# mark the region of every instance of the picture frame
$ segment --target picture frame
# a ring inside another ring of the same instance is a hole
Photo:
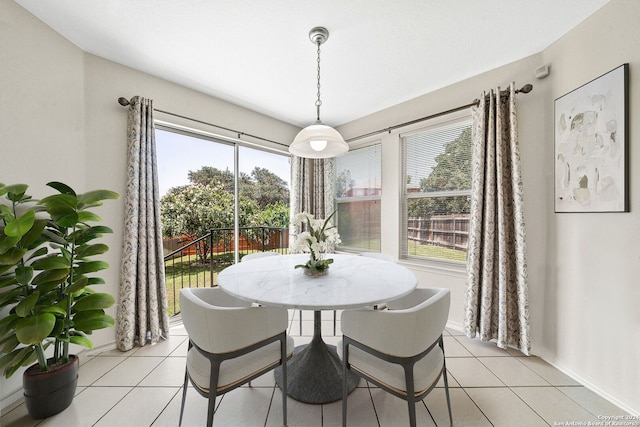
[[[555,163],[554,184],[554,207],[556,213],[587,212],[629,212],[628,129],[628,63],[625,63],[564,95],[556,99],[554,105],[554,159]]]

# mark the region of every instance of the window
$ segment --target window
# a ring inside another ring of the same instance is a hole
[[[162,224],[166,242],[177,240],[177,244],[184,243],[184,238],[197,239],[207,235],[211,229],[224,229],[225,236],[221,237],[222,241],[232,241],[235,212],[234,193],[236,172],[238,177],[239,210],[238,214],[241,237],[239,247],[242,251],[259,247],[263,250],[274,243],[271,235],[276,233],[271,229],[286,229],[289,222],[289,185],[290,169],[288,156],[242,146],[238,146],[238,171],[235,172],[235,150],[234,143],[185,132],[175,132],[167,128],[156,129]],[[227,244],[219,252],[227,252]]]
[[[174,127],[156,122],[156,138],[159,190],[165,264],[165,274],[169,315],[179,312],[179,289],[186,287],[216,286],[218,273],[245,254],[258,251],[286,252],[288,247],[289,197],[288,181],[290,176],[289,155],[252,148],[248,144],[220,138],[207,132],[178,126]],[[236,174],[237,178],[238,210],[236,214]],[[234,227],[237,213],[239,227]]]
[[[379,143],[367,147],[353,150],[342,156],[336,158],[335,164],[336,170],[335,190],[336,198],[336,222],[342,242],[340,249],[360,251],[380,251],[381,213],[380,203],[381,193],[381,147]]]
[[[403,174],[406,178],[403,195],[403,223],[401,237],[401,254],[403,258],[434,259],[465,263],[468,243],[471,179],[471,118],[466,114],[465,117],[440,123],[419,131],[401,135]]]

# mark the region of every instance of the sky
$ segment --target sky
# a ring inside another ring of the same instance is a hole
[[[156,129],[156,140],[160,196],[162,197],[170,188],[189,184],[188,171],[197,171],[203,166],[210,166],[223,171],[227,169],[233,171],[233,160],[234,150],[233,145],[222,144],[207,140],[192,137],[172,132]],[[268,152],[241,146],[239,152],[239,165],[240,171],[249,174],[256,166],[268,169],[290,184],[290,170],[289,157]]]

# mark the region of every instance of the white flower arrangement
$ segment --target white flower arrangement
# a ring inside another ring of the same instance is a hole
[[[325,219],[315,219],[313,215],[305,212],[303,212],[294,216],[293,222],[295,226],[302,225],[306,225],[306,231],[301,232],[295,240],[292,248],[292,252],[297,253],[310,253],[310,260],[305,264],[296,265],[295,268],[303,268],[308,271],[315,273],[320,273],[325,272],[334,259],[324,259],[324,254],[329,247],[341,243],[341,240],[336,227],[330,224],[330,219],[334,216],[335,212]]]

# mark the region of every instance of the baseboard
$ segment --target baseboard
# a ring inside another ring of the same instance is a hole
[[[619,407],[623,410],[634,416],[640,416],[640,407],[636,406],[632,403],[626,402],[620,398],[609,393],[603,390],[595,383],[590,379],[576,373],[572,368],[565,365],[544,351],[535,354],[549,364],[593,392],[610,402]]]
[[[117,348],[116,343],[117,342],[113,341],[108,343],[97,346],[89,350],[90,349],[83,349],[80,353],[79,351],[78,355],[85,354],[89,357],[95,356],[103,352],[108,351],[114,350]]]
[[[81,365],[88,359],[103,352],[116,349],[116,342],[114,341],[89,349],[78,347],[78,351],[74,353],[79,357]],[[14,409],[24,401],[23,391],[20,387],[19,389],[0,400],[0,414],[3,414]]]
[[[10,394],[4,398],[0,402],[0,416],[14,409],[24,401],[24,397],[22,388]]]
[[[463,333],[464,329],[462,324],[458,322],[453,322],[455,321],[448,320],[446,326],[446,328],[455,330],[460,332]]]
[[[577,374],[574,370],[559,362],[549,354],[543,351],[539,352],[535,351],[535,355],[563,373],[603,398],[617,406],[632,415],[636,416],[640,416],[640,407],[634,407],[632,403],[628,403],[613,395],[601,389],[598,385],[588,378]],[[449,320],[446,325],[447,328],[462,332],[464,329],[461,323]]]

